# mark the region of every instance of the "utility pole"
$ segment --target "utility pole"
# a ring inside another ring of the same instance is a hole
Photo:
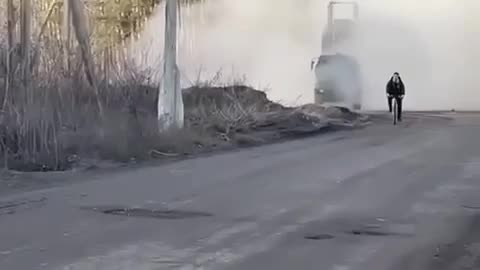
[[[164,50],[163,73],[162,83],[160,87],[158,103],[158,118],[160,130],[165,131],[174,128],[183,128],[184,122],[184,112],[182,95],[180,86],[179,73],[176,60],[177,50],[177,15],[178,4],[177,0],[167,0],[165,10],[165,43]]]

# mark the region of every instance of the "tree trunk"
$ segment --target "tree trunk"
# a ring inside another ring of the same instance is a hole
[[[97,104],[100,116],[102,119],[104,118],[103,109],[98,87],[98,83],[95,72],[93,56],[90,47],[89,34],[87,20],[86,16],[85,16],[83,3],[79,0],[69,0],[69,4],[72,20],[72,22],[80,49],[86,75],[88,81],[94,90],[96,96]]]
[[[174,128],[183,128],[184,122],[184,112],[182,95],[179,80],[180,76],[176,62],[177,44],[177,0],[167,0],[165,10],[166,23],[165,28],[165,37],[163,75],[162,82],[160,87],[158,103],[158,118],[160,130],[165,131]]]
[[[30,63],[31,41],[31,23],[32,9],[31,0],[22,0],[21,4],[21,46],[22,68],[22,77],[25,88],[28,89],[30,84],[31,77],[30,70]]]
[[[72,40],[71,29],[71,23],[72,23],[70,7],[69,2],[69,0],[64,0],[63,7],[63,21],[62,30],[63,34],[64,50],[64,61],[65,69],[70,76],[71,67],[71,63],[70,56]]]
[[[10,91],[11,85],[13,81],[13,67],[15,66],[14,62],[14,58],[15,34],[15,13],[13,0],[7,0],[7,44],[6,67],[5,90],[4,98],[2,106],[2,111],[4,111],[8,102]]]

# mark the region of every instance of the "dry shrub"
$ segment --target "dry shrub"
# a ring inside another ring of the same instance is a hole
[[[42,29],[32,37],[29,31],[23,31],[22,44],[13,44],[9,50],[4,33],[0,33],[0,105],[0,160],[6,168],[31,171],[64,170],[70,168],[82,158],[125,161],[185,154],[208,150],[233,144],[247,144],[255,139],[233,135],[251,126],[260,113],[284,108],[267,100],[265,93],[243,86],[245,78],[231,82],[232,87],[213,87],[212,84],[217,83],[222,79],[221,71],[207,83],[197,81],[197,86],[184,90],[186,126],[183,130],[175,130],[162,134],[158,133],[157,112],[158,87],[151,84],[151,78],[157,78],[160,67],[149,70],[138,70],[137,66],[126,59],[111,58],[108,62],[103,58],[104,48],[91,49],[84,14],[80,1],[71,1],[74,28],[79,44],[67,56],[64,43],[51,35],[42,36]],[[29,66],[23,69],[20,64],[20,48],[29,48]],[[22,80],[22,73],[29,75],[30,80]],[[11,56],[12,62],[11,70],[6,65]],[[112,65],[107,68],[101,62],[107,63]],[[6,77],[14,78],[6,83]],[[126,48],[115,48],[122,52]]]
[[[67,169],[81,157],[122,161],[148,158],[150,150],[166,148],[162,144],[164,138],[158,133],[154,102],[149,95],[141,95],[143,89],[138,84],[106,87],[101,88],[102,100],[105,105],[105,120],[100,119],[95,94],[85,83],[65,80],[57,84],[51,83],[44,85],[38,82],[33,83],[34,89],[27,95],[22,88],[15,88],[11,101],[1,116],[0,123],[1,153],[5,164],[9,169],[24,170],[62,170]]]
[[[150,81],[159,74],[156,68],[139,70],[134,63],[125,59],[117,62],[109,70],[111,74],[106,75],[98,63],[95,68],[96,77],[104,80],[98,83],[98,93],[104,116],[100,117],[97,94],[85,74],[79,51],[71,56],[71,65],[67,70],[61,42],[45,39],[32,40],[30,72],[33,78],[29,83],[30,88],[26,89],[21,79],[19,65],[13,66],[13,79],[7,97],[4,80],[7,76],[5,65],[9,52],[16,58],[17,50],[7,52],[5,41],[0,40],[0,104],[6,104],[0,114],[0,160],[6,168],[25,171],[67,170],[83,159],[94,160],[102,159],[125,162],[135,160],[176,156],[231,146],[232,144],[247,145],[259,141],[255,138],[236,134],[250,127],[260,113],[283,109],[283,107],[268,100],[265,93],[240,85],[245,82],[237,79],[229,87],[215,87],[211,85],[221,80],[221,72],[207,83],[198,81],[196,86],[183,90],[185,107],[186,127],[182,130],[174,130],[160,135],[158,128],[157,114],[158,87]],[[96,63],[103,58],[99,55],[94,55]]]
[[[74,74],[66,76],[64,72],[56,71],[55,75],[37,72],[29,90],[23,89],[21,82],[16,81],[10,95],[5,109],[0,116],[0,152],[4,165],[10,169],[31,171],[64,170],[69,168],[81,159],[104,159],[124,162],[138,160],[176,156],[225,147],[230,144],[230,133],[249,125],[254,120],[256,112],[268,110],[275,105],[266,98],[264,93],[241,86],[222,88],[201,88],[195,87],[184,90],[186,110],[186,128],[164,134],[158,132],[156,112],[158,93],[158,87],[146,85],[143,80],[133,72],[123,80],[114,84],[99,84],[101,101],[104,106],[104,121],[99,115],[95,93],[83,77]],[[0,90],[2,100],[4,91],[2,83]],[[58,68],[62,65],[51,65]]]
[[[77,164],[84,164],[81,160],[108,160],[125,162],[156,158],[175,157],[227,147],[255,145],[293,135],[315,132],[324,125],[323,120],[310,114],[282,106],[269,100],[265,93],[243,85],[242,80],[233,81],[230,86],[212,86],[222,79],[218,75],[207,83],[197,81],[198,85],[183,90],[185,110],[185,129],[159,134],[157,117],[158,87],[150,82],[158,71],[154,69],[140,71],[135,64],[126,60],[117,64],[117,69],[111,68],[109,76],[102,76],[102,69],[95,70],[99,78],[109,78],[109,82],[99,81],[98,92],[104,115],[100,117],[97,95],[85,77],[80,56],[73,59],[71,69],[65,70],[64,59],[57,44],[43,43],[33,45],[32,78],[29,89],[25,89],[22,82],[15,76],[4,110],[0,112],[0,161],[9,169],[32,171],[65,170]],[[4,83],[0,81],[0,101],[4,101],[5,95]],[[0,80],[6,77],[5,69],[0,68]]]
[[[255,121],[258,114],[264,112],[284,109],[281,105],[274,103],[269,100],[264,92],[258,91],[246,86],[240,85],[232,85],[234,86],[222,87],[196,86],[184,90],[184,102],[187,109],[185,113],[187,120],[191,125],[200,126],[207,130],[212,129],[224,134],[228,134],[248,127]]]

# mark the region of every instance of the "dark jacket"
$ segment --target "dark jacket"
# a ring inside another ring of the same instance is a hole
[[[393,81],[393,77],[392,77],[387,84],[386,89],[387,94],[396,96],[405,95],[405,87],[403,82],[401,78],[399,78],[399,83],[395,84]]]

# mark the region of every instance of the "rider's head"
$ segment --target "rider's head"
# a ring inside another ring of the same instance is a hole
[[[395,72],[392,77],[394,81],[398,81],[400,77],[398,72]]]

